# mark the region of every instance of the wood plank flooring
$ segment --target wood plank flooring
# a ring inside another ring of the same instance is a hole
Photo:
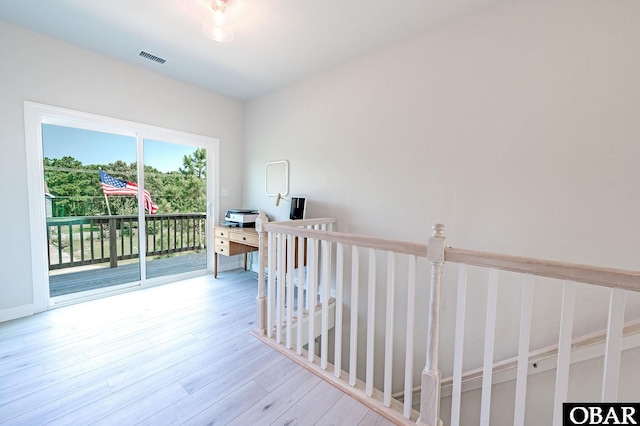
[[[140,280],[140,268],[138,262],[126,264],[121,263],[115,268],[110,268],[107,264],[93,265],[89,267],[81,267],[67,268],[54,271],[49,277],[50,293],[51,297],[59,296],[77,292],[91,290],[133,282]],[[148,260],[146,265],[147,269],[147,278],[155,278],[174,274],[183,273],[206,269],[206,252],[202,251],[198,253],[192,252],[171,257]]]
[[[0,425],[224,425],[390,425],[387,420],[270,348],[251,335],[255,314],[256,276],[253,272],[234,271],[219,274],[217,281],[210,275],[52,310],[31,317],[0,323]]]

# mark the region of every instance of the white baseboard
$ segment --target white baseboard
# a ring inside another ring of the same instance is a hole
[[[3,322],[24,317],[29,316],[34,314],[35,312],[34,306],[31,304],[27,304],[29,305],[24,305],[8,309],[0,310],[0,322]]]

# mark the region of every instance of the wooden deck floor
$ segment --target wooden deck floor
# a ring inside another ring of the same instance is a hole
[[[140,280],[140,275],[138,262],[128,264],[121,264],[115,268],[109,268],[107,263],[98,267],[82,268],[71,268],[58,270],[49,277],[51,297],[59,296],[77,292],[102,288],[133,282]],[[206,269],[206,252],[189,253],[172,257],[148,260],[147,265],[147,277],[151,278]]]
[[[60,308],[29,317],[0,324],[0,425],[167,425],[171,424],[300,425],[390,425],[388,421],[267,346],[249,334],[254,325],[255,273],[236,271],[219,274],[218,280],[206,276]]]

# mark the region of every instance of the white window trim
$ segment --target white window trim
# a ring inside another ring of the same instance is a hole
[[[33,299],[34,313],[46,311],[50,306],[46,235],[46,220],[44,187],[43,156],[41,124],[46,123],[80,128],[90,130],[137,137],[139,142],[143,139],[151,139],[207,148],[207,180],[207,192],[212,195],[207,205],[207,229],[212,230],[219,216],[219,139],[190,133],[67,109],[33,102],[24,101],[25,136],[28,182],[32,267]],[[208,245],[207,256],[207,272],[212,272],[214,249]],[[142,278],[143,286],[154,285],[167,282],[167,279],[146,280],[143,273]],[[143,183],[143,168],[139,168],[139,182]],[[142,154],[142,144],[139,143],[139,154]]]

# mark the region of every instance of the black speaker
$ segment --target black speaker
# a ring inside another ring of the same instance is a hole
[[[302,197],[291,197],[290,206],[290,220],[304,219],[306,208],[306,198]]]

